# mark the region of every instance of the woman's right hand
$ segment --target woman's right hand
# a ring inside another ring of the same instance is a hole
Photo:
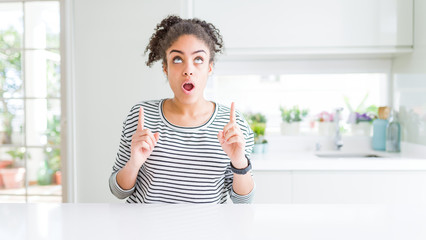
[[[140,168],[145,162],[152,152],[156,144],[159,139],[159,134],[158,132],[154,134],[148,129],[144,128],[144,112],[141,106],[139,110],[139,115],[137,128],[135,132],[132,137],[131,146],[131,157],[129,161],[133,163],[131,164]]]

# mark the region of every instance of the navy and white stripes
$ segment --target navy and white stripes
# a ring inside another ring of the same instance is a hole
[[[182,127],[174,125],[166,120],[162,112],[162,105],[164,100],[154,100],[139,103],[133,106],[124,123],[118,151],[109,184],[112,194],[121,199],[127,198],[127,203],[226,203],[228,193],[233,203],[250,203],[254,197],[255,188],[248,195],[242,196],[235,193],[232,188],[233,174],[230,169],[230,160],[221,147],[217,137],[218,132],[229,122],[230,108],[216,103],[214,113],[206,123],[197,127]],[[131,138],[137,127],[139,110],[140,105],[144,108],[144,127],[149,129],[154,133],[159,131],[160,137],[152,153],[140,169],[135,186],[129,190],[121,189],[116,180],[116,174],[126,163],[130,158]],[[246,156],[250,155],[253,145],[253,134],[249,126],[241,114],[237,110],[236,115],[237,121],[244,135],[246,143]]]

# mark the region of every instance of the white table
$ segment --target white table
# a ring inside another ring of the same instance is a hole
[[[235,205],[231,204],[219,205],[139,205],[117,204],[0,204],[0,239],[100,239],[281,239],[360,239],[364,240],[373,239],[402,239],[406,240],[419,239],[426,240],[426,205],[421,206],[407,205],[255,205]]]

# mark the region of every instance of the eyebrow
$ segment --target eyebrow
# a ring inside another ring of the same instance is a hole
[[[200,52],[205,52],[203,53],[207,54],[205,50],[198,50],[196,51],[195,51],[191,54],[193,55]],[[184,54],[182,51],[178,50],[171,50],[169,54],[173,53],[174,52],[181,53],[179,54]]]

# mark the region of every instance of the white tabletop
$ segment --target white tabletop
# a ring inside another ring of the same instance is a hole
[[[426,240],[426,206],[400,205],[240,205],[227,204],[221,205],[139,205],[117,204],[0,204],[0,239],[125,239],[304,239],[360,239],[364,240],[373,239],[402,239],[406,240],[419,239]]]

